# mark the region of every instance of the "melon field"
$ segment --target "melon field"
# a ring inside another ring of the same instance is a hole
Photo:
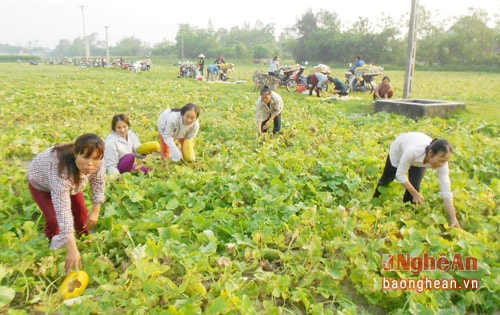
[[[254,105],[259,93],[253,91],[252,75],[255,65],[237,65],[227,84],[176,77],[178,68],[168,63],[155,63],[151,72],[133,73],[127,70],[20,64],[0,64],[0,115],[2,123],[0,137],[0,314],[376,314],[493,314],[500,311],[500,102],[500,73],[428,72],[416,70],[412,98],[465,102],[466,110],[447,117],[415,120],[394,114],[374,113],[370,93],[352,93],[349,100],[333,101],[327,93],[320,98],[279,90],[285,101],[282,135],[257,137]],[[27,187],[27,166],[36,154],[56,143],[73,142],[81,133],[94,132],[103,138],[111,132],[111,117],[122,112],[130,116],[131,128],[143,142],[158,141],[156,118],[166,108],[180,107],[191,101],[201,107],[199,134],[195,142],[197,162],[181,164],[161,161],[158,154],[149,155],[143,162],[153,170],[145,175],[128,173],[107,181],[106,197],[98,223],[90,235],[78,239],[84,270],[89,274],[89,285],[79,298],[62,302],[56,292],[64,279],[65,249],[50,251],[44,233],[44,220]],[[456,151],[450,163],[450,174],[458,218],[463,229],[450,229],[434,171],[427,170],[421,190],[426,202],[419,206],[402,203],[403,187],[395,182],[388,186],[379,200],[372,200],[375,185],[383,169],[389,145],[399,133],[417,131],[449,140]],[[401,98],[405,71],[384,71],[390,76],[397,98]],[[394,268],[385,268],[389,257],[411,257],[411,264],[397,263]],[[438,261],[434,269],[422,264],[423,259]],[[343,78],[345,69],[332,68],[333,75]],[[402,287],[411,280],[426,287]],[[442,283],[459,283],[462,287],[446,287]],[[427,286],[427,281],[441,285]]]

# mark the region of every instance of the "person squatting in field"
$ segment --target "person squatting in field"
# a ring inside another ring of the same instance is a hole
[[[170,158],[175,162],[180,161],[183,156],[184,148],[184,140],[193,139],[197,136],[199,129],[199,116],[200,110],[196,104],[189,103],[180,108],[167,109],[161,113],[157,121],[157,124],[160,137],[160,147],[161,159]],[[181,146],[180,150],[175,144],[175,140],[178,140]]]
[[[388,76],[384,76],[381,83],[378,84],[373,93],[373,100],[379,99],[382,98],[392,98],[393,94],[392,87],[390,83],[390,79]]]
[[[105,142],[104,161],[106,172],[113,175],[137,170],[136,158],[142,159],[146,156],[136,152],[137,147],[141,144],[138,137],[130,128],[130,122],[128,116],[124,114],[118,114],[114,116],[113,115],[111,127],[112,133],[105,138]],[[146,174],[150,169],[142,165],[139,169]]]
[[[410,132],[400,134],[390,146],[390,147],[383,173],[377,184],[373,198],[378,198],[380,195],[379,187],[387,185],[395,179],[403,185],[406,190],[403,198],[403,202],[412,202],[418,205],[424,203],[424,198],[420,192],[420,185],[427,168],[431,168],[436,170],[439,181],[440,191],[450,222],[450,227],[461,227],[456,216],[451,189],[451,182],[449,176],[449,161],[453,155],[453,151],[452,147],[448,141],[443,139],[436,139],[432,140],[429,136],[419,132]]]
[[[50,241],[50,249],[68,248],[65,266],[66,274],[73,269],[79,270],[82,266],[82,258],[77,246],[74,233],[75,228],[78,236],[88,233],[91,227],[97,223],[101,206],[105,199],[105,188],[106,176],[103,162],[104,148],[104,142],[96,134],[83,134],[76,139],[74,143],[58,144],[47,149],[35,157],[29,165],[28,174],[29,188],[33,198],[41,210],[45,219],[45,234]],[[89,216],[83,192],[89,182],[92,192],[92,211]]]
[[[270,126],[270,122],[273,121],[273,134],[278,134],[281,130],[281,115],[284,105],[282,97],[277,93],[273,91],[268,85],[264,85],[260,92],[260,96],[258,98],[255,106],[256,110],[256,121],[258,136],[259,136],[263,133],[267,132]]]
[[[317,97],[320,97],[320,91],[327,85],[329,81],[332,82],[333,78],[324,74],[320,72],[316,72],[316,73],[311,74],[306,82],[310,83],[309,93],[310,97],[315,90],[316,92]]]
[[[341,79],[334,77],[336,78],[331,78],[330,81],[334,84],[334,88],[333,92],[334,94],[338,94],[341,96],[346,96],[349,94],[348,89],[348,88],[345,83],[340,80]]]

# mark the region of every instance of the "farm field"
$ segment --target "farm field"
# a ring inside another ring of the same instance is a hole
[[[253,92],[252,76],[255,65],[238,65],[227,83],[202,82],[177,77],[177,67],[167,64],[155,64],[150,72],[133,73],[125,70],[61,66],[0,64],[0,116],[2,120],[0,139],[0,313],[13,314],[453,314],[491,314],[500,311],[500,161],[500,94],[498,73],[416,72],[412,98],[458,101],[466,103],[466,110],[444,119],[426,118],[416,121],[400,116],[373,112],[370,93],[352,93],[348,101],[336,101],[288,92],[282,87],[278,92],[284,97],[283,134],[256,138],[254,105],[259,92]],[[50,251],[43,230],[44,220],[27,187],[26,167],[35,155],[55,143],[71,142],[82,133],[95,132],[103,138],[111,132],[111,117],[124,112],[131,118],[131,128],[143,142],[157,140],[156,119],[163,109],[180,106],[192,101],[201,107],[199,136],[195,140],[198,161],[185,165],[162,161],[153,153],[144,162],[154,170],[146,175],[123,174],[119,180],[108,180],[101,217],[93,233],[78,240],[85,271],[91,276],[88,288],[73,306],[62,303],[55,294],[64,277],[65,250]],[[419,206],[401,204],[403,189],[397,182],[389,186],[380,200],[372,200],[374,186],[381,174],[390,143],[401,132],[418,131],[449,140],[456,150],[449,167],[455,204],[463,230],[449,228],[435,173],[429,169],[421,186],[426,202]],[[384,269],[385,258],[402,253],[420,257],[475,258],[478,266],[473,270],[458,267],[416,271]],[[454,280],[463,284],[477,279],[477,289],[384,289],[384,279],[423,279]],[[395,90],[395,99],[402,96],[404,71],[387,71]],[[345,69],[332,69],[334,75],[343,79]]]

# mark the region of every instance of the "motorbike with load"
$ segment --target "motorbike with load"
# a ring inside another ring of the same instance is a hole
[[[287,86],[291,79],[291,77],[296,71],[300,70],[301,66],[297,65],[293,65],[295,66],[286,66],[280,67],[276,74],[276,76],[279,80],[279,86]]]
[[[306,68],[301,66],[298,71],[296,70],[291,74],[286,82],[286,87],[287,91],[292,92],[296,91],[299,84],[300,85],[301,84],[307,87],[308,86],[307,77],[303,75],[304,69]]]
[[[311,69],[311,74],[308,76],[302,75],[306,67],[300,66],[299,70],[296,70],[291,74],[286,82],[286,89],[291,92],[295,92],[299,86],[303,86],[303,89],[310,89],[311,86],[310,79],[313,73],[319,72],[324,74],[328,76],[331,72],[330,67],[320,64]],[[326,84],[322,87],[322,91],[328,91],[328,84]]]
[[[234,64],[232,63],[219,63],[217,65],[219,69],[219,79],[222,81],[227,81],[229,77],[229,75],[234,69]]]
[[[357,67],[354,71],[350,70],[345,72],[345,76],[346,80],[345,83],[348,87],[350,92],[363,91],[372,93],[376,85],[375,81],[375,77],[382,74],[383,68],[378,66],[370,65],[365,65],[362,67]]]
[[[185,62],[180,64],[177,76],[179,78],[195,78],[197,70],[197,64],[188,62]]]

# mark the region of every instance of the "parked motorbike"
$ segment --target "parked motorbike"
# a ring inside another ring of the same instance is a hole
[[[298,84],[302,84],[308,88],[307,77],[303,75],[303,73],[305,69],[305,67],[300,67],[300,69],[293,72],[285,83],[287,91],[292,92],[296,92]]]
[[[346,81],[345,82],[349,89],[349,92],[364,91],[373,92],[376,84],[375,82],[374,75],[368,74],[356,74],[351,71],[346,71],[345,74]]]
[[[294,71],[288,67],[280,67],[280,68],[276,74],[276,77],[280,80],[279,82],[279,86],[286,86],[288,81],[290,78],[290,77]]]
[[[180,65],[178,73],[177,77],[180,78],[184,77],[187,78],[194,78],[196,74],[197,68],[195,64],[181,64],[181,67]]]
[[[229,73],[234,69],[234,64],[230,63],[225,63],[221,64],[217,64],[217,65],[219,69],[219,79],[222,81],[227,81],[229,77]]]
[[[351,91],[368,91],[372,93],[376,85],[375,80],[375,76],[381,75],[384,69],[382,67],[370,64],[359,67],[353,70],[350,63],[349,67],[349,71],[345,72],[346,84]]]

